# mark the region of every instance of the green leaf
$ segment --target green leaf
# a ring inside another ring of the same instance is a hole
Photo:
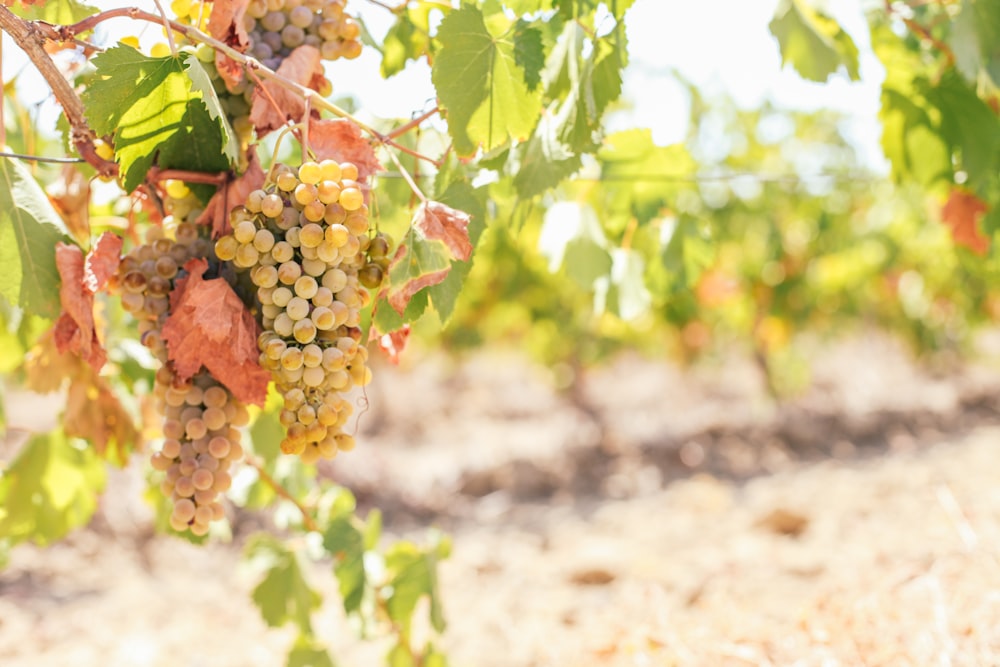
[[[382,78],[388,78],[403,70],[409,61],[415,61],[422,57],[429,56],[433,51],[433,43],[431,37],[430,15],[433,9],[441,10],[441,6],[419,3],[397,14],[396,21],[386,34],[383,45],[383,56],[380,67]]]
[[[496,35],[488,29],[481,10],[471,5],[465,5],[443,18],[437,36],[441,44],[432,69],[432,80],[441,103],[447,109],[449,130],[459,155],[472,155],[481,144],[486,152],[502,145],[509,139],[524,139],[530,134],[540,113],[541,91],[529,89],[524,68],[517,63],[512,27]]]
[[[321,597],[311,589],[305,579],[295,553],[289,550],[283,543],[268,535],[259,534],[252,539],[247,548],[247,556],[262,564],[266,570],[263,579],[252,591],[252,598],[260,609],[263,618],[270,627],[277,627],[289,622],[296,624],[302,634],[312,635],[310,616],[313,609],[319,608]]]
[[[352,522],[352,514],[346,514],[332,518],[323,537],[323,547],[334,557],[334,567],[345,612],[349,614],[360,609],[367,584],[363,559],[365,547],[363,534]]]
[[[975,84],[982,75],[990,78],[994,87],[1000,86],[1000,7],[997,3],[980,0],[962,0],[960,11],[953,22],[949,42],[955,56],[957,68],[969,82]]]
[[[279,421],[279,415],[283,407],[283,399],[280,393],[272,387],[269,392],[264,409],[250,427],[250,435],[253,446],[253,451],[264,459],[267,464],[272,464],[277,458],[280,452],[280,442],[285,438],[285,429]]]
[[[549,270],[554,273],[564,266],[568,276],[584,289],[591,290],[598,279],[608,275],[612,266],[611,256],[607,249],[608,244],[595,211],[588,205],[576,202],[557,202],[546,211],[538,242],[539,252],[549,260]]]
[[[178,167],[198,171],[222,171],[232,164],[227,151],[234,155],[231,130],[221,115],[213,119],[212,112],[219,113],[218,100],[203,100],[202,82],[195,84],[191,78],[201,79],[201,73],[189,63],[176,57],[150,58],[123,44],[108,50],[95,58],[96,73],[94,80],[82,96],[91,126],[99,135],[114,133],[116,157],[121,167],[123,185],[128,192],[141,184],[153,163],[165,168]]]
[[[96,509],[98,494],[104,488],[106,474],[103,463],[83,441],[69,440],[59,430],[31,438],[10,466],[0,473],[0,538],[8,538],[14,542],[30,539],[39,544],[44,545],[62,537],[71,530],[87,523]]]
[[[315,644],[307,637],[301,636],[289,653],[287,661],[287,667],[334,667],[335,664],[331,658],[327,650],[321,646]]]
[[[432,627],[439,632],[444,631],[445,623],[440,603],[436,570],[438,561],[446,557],[450,551],[450,544],[442,538],[437,544],[426,550],[421,549],[411,542],[396,542],[387,551],[385,557],[386,571],[389,577],[388,594],[386,598],[386,608],[390,618],[400,625],[404,638],[409,636],[413,613],[420,598],[428,596],[430,604],[430,619]]]
[[[518,20],[515,25],[513,38],[515,63],[525,72],[524,80],[529,91],[534,92],[541,83],[541,73],[545,63],[544,50],[541,31],[522,20]]]
[[[211,127],[221,133],[222,148],[220,152],[225,156],[227,165],[236,163],[239,159],[240,145],[232,128],[210,77],[201,62],[195,55],[191,54],[184,61],[184,65],[191,80],[193,91],[201,94],[201,98],[210,119],[216,124]],[[201,114],[189,114],[190,118],[189,122],[193,125],[198,124]],[[205,139],[210,139],[215,136],[215,132],[206,133]],[[203,141],[202,137],[192,137],[192,141]],[[216,160],[216,154],[210,157]],[[194,164],[200,164],[197,160]]]
[[[791,63],[801,77],[822,83],[843,66],[851,80],[859,80],[858,50],[852,39],[834,19],[810,6],[802,0],[781,0],[769,25],[772,35],[778,40],[783,64]]]
[[[528,142],[522,145],[520,163],[513,180],[518,194],[522,199],[529,199],[554,187],[579,170],[582,164],[581,157],[560,140],[558,127],[552,115],[544,114]]]
[[[18,5],[13,8],[14,13],[27,20],[38,20],[57,25],[68,25],[76,23],[98,12],[99,10],[74,0],[48,0],[32,5]]]
[[[386,664],[390,667],[417,667],[417,664],[408,645],[401,640],[401,641],[394,645],[386,656]]]
[[[616,248],[611,251],[613,263],[608,280],[595,295],[595,312],[602,312],[606,310],[615,313],[622,319],[627,321],[636,319],[649,312],[652,302],[652,298],[645,284],[645,263],[640,253],[632,249]]]
[[[949,71],[940,79],[935,87],[927,91],[927,100],[940,110],[942,136],[960,153],[959,167],[967,173],[969,186],[976,187],[996,180],[1000,169],[1000,119],[993,111],[957,73]]]
[[[674,273],[685,288],[692,286],[698,281],[704,271],[714,263],[716,250],[707,234],[691,219],[685,218],[678,222],[664,228],[665,241],[660,259],[665,268]]]
[[[59,241],[70,242],[66,228],[40,186],[21,163],[4,157],[0,162],[2,182],[0,186],[0,294],[11,303],[19,306],[29,313],[49,318],[55,318],[61,310],[58,290],[60,279],[55,261],[55,244]]]
[[[919,105],[919,101],[926,101],[905,92],[883,87],[881,109],[879,115],[883,125],[882,144],[885,155],[891,162],[894,176],[899,180],[910,179],[926,187],[942,182],[952,182],[952,168],[951,151],[928,109]]]

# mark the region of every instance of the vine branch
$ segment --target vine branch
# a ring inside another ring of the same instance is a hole
[[[261,481],[267,485],[280,497],[292,503],[301,513],[303,517],[303,525],[311,532],[321,532],[318,525],[306,507],[266,471],[264,465],[258,460],[251,456],[247,456],[244,461],[256,470]]]
[[[0,5],[0,29],[7,33],[25,53],[35,66],[51,88],[55,97],[62,107],[71,130],[71,141],[84,160],[95,168],[102,177],[113,177],[118,175],[118,165],[99,156],[94,145],[94,134],[87,124],[83,104],[71,85],[59,70],[44,48],[44,43],[53,37],[42,26],[46,24],[24,20],[12,13],[7,7]],[[70,41],[71,37],[60,41]]]

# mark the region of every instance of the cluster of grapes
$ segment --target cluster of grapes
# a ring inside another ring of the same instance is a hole
[[[225,511],[216,497],[230,487],[229,466],[243,456],[238,428],[248,422],[249,412],[231,393],[204,370],[184,382],[171,369],[161,331],[170,307],[169,296],[176,280],[184,274],[183,266],[190,259],[212,256],[212,244],[195,224],[183,221],[173,230],[174,240],[167,237],[162,227],[150,227],[145,243],[133,249],[122,260],[111,287],[120,294],[122,307],[138,319],[142,342],[162,364],[155,376],[154,394],[165,420],[163,427],[164,443],[150,458],[154,469],[166,473],[160,490],[174,502],[169,524],[177,531],[189,530],[197,536],[207,533],[210,521],[222,519]],[[189,193],[182,192],[181,184],[168,185],[167,208],[178,212],[184,206],[191,215]],[[171,191],[182,198],[170,197]]]
[[[303,44],[309,44],[318,49],[323,59],[332,61],[340,58],[353,59],[360,55],[362,48],[360,41],[360,24],[344,11],[344,0],[250,0],[245,16],[245,28],[251,40],[249,53],[274,70],[292,50]]]
[[[307,463],[354,448],[354,438],[342,430],[353,409],[343,395],[353,387],[366,385],[372,377],[367,364],[367,349],[361,344],[360,311],[371,302],[369,290],[379,287],[389,260],[390,242],[385,235],[370,236],[368,212],[355,164],[326,161],[304,163],[297,169],[277,164],[273,184],[249,194],[244,206],[231,212],[232,233],[219,238],[214,249],[218,257],[248,271],[257,292],[264,332],[258,338],[261,365],[270,370],[285,403],[280,418],[287,431],[280,448],[286,453],[298,455]]]

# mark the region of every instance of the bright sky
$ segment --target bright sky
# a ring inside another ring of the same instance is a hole
[[[609,130],[640,126],[652,128],[655,142],[662,145],[682,140],[688,129],[688,100],[670,73],[676,71],[709,93],[728,94],[742,107],[755,107],[768,100],[779,107],[803,110],[824,108],[839,111],[850,117],[844,129],[859,150],[866,165],[885,166],[878,144],[880,129],[877,119],[882,68],[870,51],[865,21],[861,11],[862,0],[831,0],[826,7],[853,37],[861,50],[861,82],[851,82],[842,75],[824,85],[803,81],[789,68],[781,68],[778,46],[766,29],[778,0],[637,0],[626,17],[631,62],[625,76],[624,97],[632,102],[632,109],[608,117]],[[337,63],[329,68],[336,92],[355,93],[374,117],[407,117],[433,100],[429,69],[422,61],[389,80],[380,79],[377,53],[366,53],[356,61]],[[349,10],[360,14],[374,35],[381,37],[392,23],[391,13],[365,0],[350,0]],[[3,73],[5,80],[25,66],[25,59],[4,34]],[[105,24],[113,35],[133,34],[135,29],[126,18]],[[136,6],[155,12],[152,0],[132,2],[90,2],[97,7]],[[27,99],[35,101],[48,91],[35,79],[22,88]],[[143,38],[159,40],[160,30],[149,25]]]

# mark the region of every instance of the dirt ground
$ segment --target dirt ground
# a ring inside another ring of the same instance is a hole
[[[768,398],[753,364],[734,358],[686,371],[629,357],[589,375],[579,393],[553,391],[550,375],[513,354],[484,353],[460,362],[412,354],[405,369],[378,368],[356,451],[322,470],[355,490],[363,507],[383,507],[389,533],[420,539],[432,525],[454,536],[454,555],[441,566],[442,591],[449,625],[444,641],[453,667],[569,667],[595,665],[1000,665],[1000,366],[986,361],[934,373],[912,363],[898,346],[876,335],[824,349],[814,358],[814,387],[803,397],[778,405]],[[48,549],[18,547],[0,578],[0,664],[4,667],[234,667],[282,665],[292,634],[266,628],[247,596],[257,577],[239,558],[247,534],[237,529],[234,541],[201,548],[152,534],[136,469],[113,474],[108,495],[92,525]],[[337,607],[334,581],[326,563],[310,570],[311,583],[329,597],[315,624],[341,665],[379,665],[386,645],[360,641]],[[8,406],[8,415],[29,414],[27,407]]]

